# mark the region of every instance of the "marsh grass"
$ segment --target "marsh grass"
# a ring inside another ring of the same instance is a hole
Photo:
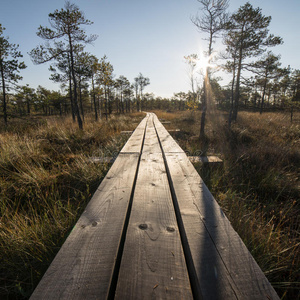
[[[109,168],[109,164],[95,164],[89,158],[93,156],[103,156],[113,153],[118,153],[128,137],[119,134],[121,130],[133,130],[144,115],[140,114],[132,114],[127,116],[113,116],[107,121],[94,122],[91,118],[86,118],[84,131],[80,131],[70,118],[33,118],[31,124],[28,118],[24,127],[20,126],[21,120],[12,120],[7,130],[0,133],[0,299],[28,299],[36,285],[59,249]]]
[[[238,120],[229,131],[227,121],[227,115],[220,111],[216,111],[207,116],[206,139],[205,143],[200,143],[198,139],[200,124],[200,112],[177,112],[177,118],[171,115],[173,127],[181,128],[180,132],[173,134],[183,149],[191,155],[201,153],[220,156],[225,161],[222,168],[208,168],[196,163],[196,168],[218,202],[256,260],[282,299],[299,299],[300,284],[299,280],[300,268],[300,205],[299,201],[300,197],[300,112],[296,115],[292,124],[290,120],[290,115],[282,113],[265,113],[261,115],[250,112],[240,112]],[[169,118],[164,112],[164,120]]]

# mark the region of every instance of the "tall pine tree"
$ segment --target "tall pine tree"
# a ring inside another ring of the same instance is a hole
[[[75,49],[77,45],[91,43],[98,37],[95,35],[88,36],[82,28],[82,25],[91,25],[92,23],[90,20],[86,19],[82,11],[74,4],[67,1],[64,9],[56,10],[52,13],[49,14],[49,20],[51,28],[40,26],[38,30],[37,35],[46,41],[45,45],[41,45],[37,47],[30,52],[30,55],[34,63],[39,64],[47,62],[60,57],[63,53],[68,52],[69,56],[70,68],[73,83],[74,105],[75,113],[80,130],[83,128],[82,120],[79,109],[78,102],[77,87],[78,85],[75,70]]]
[[[18,74],[20,69],[26,68],[24,62],[19,62],[18,59],[23,57],[21,53],[18,49],[19,45],[12,44],[8,41],[8,37],[4,37],[3,33],[5,29],[0,23],[0,70],[2,93],[2,99],[3,113],[5,126],[7,126],[7,92],[11,84],[15,84],[17,81],[23,78]]]
[[[282,38],[269,34],[269,30],[268,28],[271,21],[271,16],[267,17],[263,15],[260,8],[255,8],[248,2],[239,8],[238,11],[231,16],[230,21],[227,25],[228,30],[223,41],[227,47],[227,51],[233,62],[230,64],[235,76],[233,79],[234,84],[233,89],[233,104],[231,116],[233,121],[237,119],[240,96],[240,87],[241,75],[245,60],[249,58],[256,57],[266,51],[267,47],[274,46],[282,43]],[[231,123],[231,118],[228,122]]]

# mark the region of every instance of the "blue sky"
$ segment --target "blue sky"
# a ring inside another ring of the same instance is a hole
[[[85,49],[100,58],[106,55],[114,67],[114,72],[117,77],[124,74],[131,82],[140,73],[150,78],[150,84],[144,92],[153,92],[156,96],[171,97],[176,92],[182,91],[187,92],[190,88],[187,67],[184,61],[184,56],[194,53],[199,53],[207,48],[207,44],[203,39],[203,34],[199,33],[189,18],[196,14],[200,5],[196,0],[75,0],[71,2],[76,4],[94,24],[86,27],[86,32],[98,35],[98,39]],[[10,42],[19,44],[27,69],[21,72],[23,79],[22,84],[27,84],[35,88],[39,85],[55,90],[59,90],[59,84],[52,83],[49,79],[50,73],[47,65],[33,65],[27,53],[37,45],[44,42],[35,35],[39,25],[48,26],[48,14],[64,6],[65,0],[42,1],[38,0],[1,0],[0,23],[6,28],[5,35],[9,37]],[[300,45],[300,17],[300,0],[251,0],[250,3],[255,7],[261,7],[264,15],[272,17],[270,32],[283,38],[284,44],[272,49],[275,54],[281,54],[282,67],[289,65],[293,68],[300,69],[299,49]],[[233,12],[246,2],[241,0],[231,0],[229,11]],[[227,74],[217,74],[223,77],[222,85],[227,83]]]

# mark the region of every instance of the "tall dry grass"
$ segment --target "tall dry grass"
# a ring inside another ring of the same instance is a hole
[[[183,149],[192,155],[202,153],[209,155],[217,154],[225,161],[222,168],[205,168],[199,164],[195,166],[248,248],[282,299],[295,299],[300,298],[300,284],[299,280],[300,268],[300,202],[300,112],[296,115],[292,124],[290,120],[290,116],[283,113],[265,113],[261,115],[250,112],[241,112],[237,121],[229,131],[227,121],[227,115],[220,111],[216,110],[207,115],[206,140],[200,143],[198,138],[200,127],[200,112],[179,112],[176,119],[171,115],[172,122],[170,127],[182,129],[181,131],[173,134]],[[164,119],[168,119],[167,113],[163,114]]]
[[[107,121],[94,122],[91,118],[86,118],[84,131],[79,130],[70,118],[59,118],[55,117],[40,119],[26,119],[26,126],[20,126],[20,121],[10,123],[8,130],[0,133],[0,299],[27,299],[62,244],[94,192],[109,168],[108,164],[95,164],[89,157],[102,156],[111,156],[119,151],[128,137],[119,134],[121,130],[133,130],[144,114],[133,114],[129,116],[113,116]]]

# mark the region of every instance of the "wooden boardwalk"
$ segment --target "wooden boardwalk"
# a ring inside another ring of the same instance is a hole
[[[154,114],[148,113],[132,134],[120,153],[83,213],[32,295],[30,299],[167,299],[252,299],[280,299],[209,191],[184,152],[173,139]]]

